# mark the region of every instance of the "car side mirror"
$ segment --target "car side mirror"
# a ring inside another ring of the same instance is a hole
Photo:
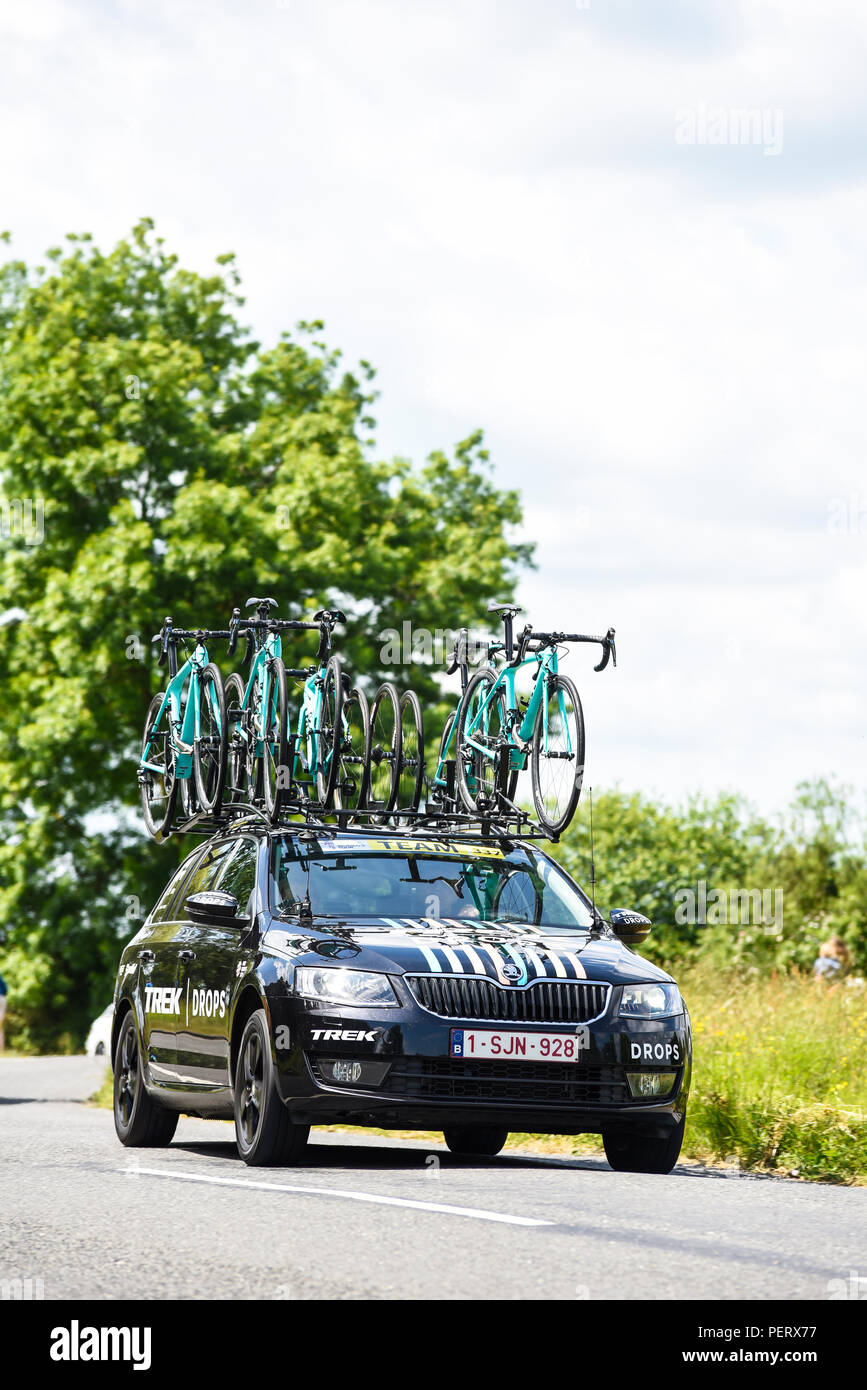
[[[646,939],[650,932],[652,923],[650,919],[644,915],[633,910],[615,908],[611,910],[609,917],[610,925],[621,942],[628,945],[640,944]]]
[[[239,916],[239,904],[237,898],[232,894],[220,891],[203,891],[191,895],[185,899],[185,910],[191,921],[207,925],[223,925],[242,929],[248,925],[249,918]]]

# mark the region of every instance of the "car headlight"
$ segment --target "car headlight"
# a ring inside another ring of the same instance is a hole
[[[297,992],[305,996],[341,1004],[380,1007],[398,1006],[399,1002],[387,976],[380,973],[358,971],[344,968],[302,968],[297,969],[295,979]]]
[[[674,1016],[683,1012],[683,1002],[677,984],[637,984],[624,986],[619,1009],[619,1016],[635,1018],[661,1018]]]

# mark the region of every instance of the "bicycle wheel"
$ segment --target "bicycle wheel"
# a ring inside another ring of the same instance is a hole
[[[228,741],[225,691],[220,670],[210,662],[201,675],[199,686],[199,712],[200,732],[194,743],[193,757],[196,791],[200,809],[211,814],[221,806],[226,776]]]
[[[238,674],[234,673],[228,677],[225,686],[225,696],[227,711],[227,765],[224,795],[225,803],[230,804],[244,801],[247,794],[246,775],[246,741],[242,735],[244,712],[242,708],[245,689],[245,684]],[[235,717],[230,713],[236,711]]]
[[[385,818],[392,811],[397,794],[401,743],[401,726],[399,697],[395,687],[387,681],[377,691],[370,711],[370,750],[368,764],[368,808]]]
[[[334,796],[334,804],[337,809],[353,812],[363,806],[367,791],[366,784],[370,735],[370,718],[367,698],[360,688],[354,687],[345,693],[341,720],[342,730],[339,764],[340,769]]]
[[[339,658],[335,656],[330,658],[324,676],[318,728],[316,732],[316,782],[318,799],[323,808],[329,808],[332,803],[339,773],[342,738],[342,713],[344,693],[342,668]]]
[[[531,756],[533,799],[541,823],[552,834],[560,834],[571,821],[580,796],[585,760],[585,733],[582,707],[577,689],[569,678],[560,675],[547,677],[543,698],[537,712],[533,735]]]
[[[268,664],[269,682],[268,706],[262,726],[261,786],[265,810],[272,819],[276,818],[286,797],[290,779],[287,724],[288,718],[288,695],[285,665],[281,659],[274,657]]]
[[[408,811],[413,812],[418,809],[424,778],[424,734],[422,710],[418,695],[410,689],[401,696],[399,704],[401,731],[401,747],[396,804],[398,812]]]
[[[174,773],[174,760],[167,705],[157,725],[157,719],[165,694],[159,693],[153,697],[147,712],[142,742],[142,761],[149,765],[139,770],[139,783],[144,819],[149,835],[158,841],[169,833],[176,805],[178,786]]]
[[[498,674],[490,668],[481,668],[470,680],[457,711],[456,758],[456,783],[461,800],[469,811],[475,813],[495,806],[497,794],[507,790],[508,774],[504,772],[509,746],[506,733],[506,705],[502,688],[492,695]]]

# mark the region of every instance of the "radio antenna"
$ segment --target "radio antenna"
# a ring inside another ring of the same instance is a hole
[[[593,823],[593,805],[592,786],[589,790],[590,824],[590,876],[591,896],[594,918],[598,915],[595,906],[595,884],[596,880]]]

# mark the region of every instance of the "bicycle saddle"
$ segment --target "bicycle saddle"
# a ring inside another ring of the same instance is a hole
[[[512,603],[501,601],[490,601],[487,606],[487,611],[492,613],[507,614],[514,615],[523,611],[522,608]]]
[[[268,606],[275,609],[279,606],[277,602],[274,598],[263,598],[251,597],[246,602],[245,606],[248,608],[255,606]]]

